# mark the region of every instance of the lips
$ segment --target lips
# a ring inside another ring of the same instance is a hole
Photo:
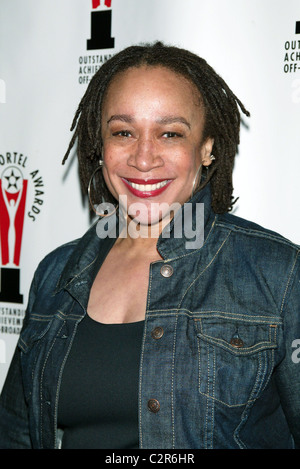
[[[150,179],[146,180],[138,179],[131,179],[133,178],[128,179],[122,178],[123,182],[132,194],[139,197],[144,198],[149,197],[153,197],[158,195],[165,191],[172,181],[168,179]]]

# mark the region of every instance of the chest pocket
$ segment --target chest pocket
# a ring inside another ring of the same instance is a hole
[[[256,399],[264,389],[271,375],[274,365],[274,351],[277,347],[277,338],[279,325],[275,322],[246,322],[232,318],[228,320],[215,317],[206,317],[195,320],[197,331],[199,358],[199,388],[201,393],[229,407],[242,406]]]
[[[36,317],[31,317],[21,333],[17,344],[23,353],[27,353],[35,343],[41,339],[46,334],[50,327],[51,319],[47,317],[42,319],[34,318]]]

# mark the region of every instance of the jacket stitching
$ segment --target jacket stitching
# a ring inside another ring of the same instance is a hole
[[[57,433],[57,420],[58,404],[60,389],[61,382],[63,370],[66,362],[73,343],[77,328],[78,323],[78,321],[76,325],[75,325],[71,340],[66,353],[60,369],[58,380],[58,383],[56,391],[55,402],[55,406],[54,413],[55,411],[54,428],[54,438],[55,446],[56,448],[58,442]]]
[[[44,373],[47,362],[54,345],[56,341],[56,337],[52,343],[47,354],[41,371],[40,384],[40,432],[41,444],[41,448],[43,448],[43,408],[45,404],[43,401],[43,392],[42,394],[43,385]],[[65,322],[64,322],[59,329],[57,333],[57,336],[61,331],[62,329],[65,324]]]
[[[175,415],[174,407],[175,409],[174,402],[174,385],[175,365],[175,359],[176,341],[177,335],[176,337],[177,331],[178,315],[176,315],[175,324],[174,334],[173,343],[173,348],[172,367],[171,388],[171,406],[172,426],[172,448],[175,449]]]
[[[169,316],[173,316],[179,314],[190,316],[194,321],[200,321],[207,315],[212,319],[217,318],[233,320],[237,320],[249,323],[268,324],[276,323],[277,324],[282,324],[282,319],[277,316],[251,315],[235,313],[229,313],[221,311],[210,310],[202,311],[191,311],[185,308],[180,308],[174,312],[174,308],[169,309],[147,310],[147,316],[149,317],[153,316],[154,317],[158,316],[162,313],[167,312]],[[199,318],[195,318],[195,315],[199,315]]]
[[[57,280],[56,286],[54,292],[52,296],[55,296],[57,293],[59,289],[64,288],[74,281],[76,279],[97,260],[97,256],[87,265],[78,273],[72,276],[71,280],[67,281],[65,285],[59,286],[61,280],[65,274],[64,275],[64,270],[59,277],[58,282]]]
[[[184,298],[192,286],[210,266],[214,261],[218,255],[221,250],[228,239],[231,233],[228,233],[227,237],[225,239],[220,246],[215,254],[211,260],[206,266],[197,276],[191,283],[187,288],[184,293],[180,301],[179,305],[181,305],[183,301]]]
[[[246,228],[233,224],[220,221],[217,221],[215,225],[221,227],[225,228],[230,229],[235,232],[241,232],[245,234],[246,235],[253,236],[257,236],[263,238],[264,238],[275,241],[295,249],[295,244],[292,243],[292,242],[285,238],[278,235],[258,230],[251,228]]]
[[[201,251],[205,244],[207,244],[209,238],[215,226],[215,224],[216,216],[215,219],[212,224],[203,244],[200,248],[196,249],[192,249],[188,252],[185,254],[179,255],[181,256],[166,258],[168,259],[163,259],[163,262],[166,263],[172,261],[176,261],[191,255],[195,255],[195,253],[197,253]],[[154,263],[158,262],[162,262],[160,261],[155,261]]]
[[[297,262],[299,253],[300,251],[298,251],[289,276],[288,279],[285,290],[282,301],[281,305],[280,314],[282,314],[284,306],[284,304],[286,297],[288,289],[292,276],[293,273]]]

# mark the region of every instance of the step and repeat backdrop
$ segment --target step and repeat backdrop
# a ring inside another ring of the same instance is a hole
[[[251,113],[251,118],[243,118],[240,147],[234,171],[234,195],[239,198],[234,213],[271,229],[300,244],[299,185],[300,165],[300,15],[299,0],[209,0],[59,0],[0,1],[0,270],[0,390],[3,384],[24,318],[32,276],[40,260],[50,251],[61,244],[83,235],[91,223],[88,207],[80,192],[75,149],[63,167],[61,162],[71,137],[69,128],[78,104],[92,76],[106,60],[121,49],[130,45],[158,40],[189,49],[206,59],[225,80]]]

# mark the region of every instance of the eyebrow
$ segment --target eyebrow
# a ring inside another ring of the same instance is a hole
[[[159,124],[165,125],[175,123],[181,123],[185,125],[190,129],[191,127],[190,123],[183,117],[179,116],[167,116],[169,115],[158,118],[156,121]],[[111,122],[116,120],[121,121],[127,123],[132,123],[136,120],[131,116],[126,114],[115,114],[117,115],[113,115],[108,119],[107,124]]]
[[[108,119],[107,124],[108,124],[112,121],[117,120],[128,123],[131,123],[135,120],[130,115],[124,114],[115,114],[117,115],[113,115]]]
[[[178,116],[166,116],[159,118],[156,122],[160,124],[167,124],[178,123],[182,123],[188,127],[190,130],[191,126],[190,124],[184,117]]]

